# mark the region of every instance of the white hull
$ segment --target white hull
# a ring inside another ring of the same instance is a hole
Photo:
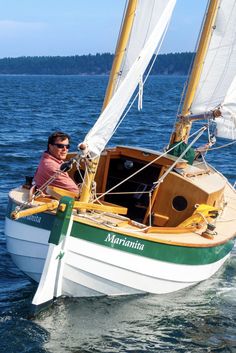
[[[42,229],[20,223],[15,222],[6,218],[5,227],[5,231],[7,243],[7,249],[11,256],[14,263],[26,274],[31,278],[37,282],[39,282],[43,269],[48,250],[48,240],[50,232]]]
[[[65,267],[65,277],[72,280],[75,284],[75,278],[89,293],[89,295],[121,295],[146,292],[157,294],[162,294],[176,291],[195,284],[208,278],[214,274],[228,257],[228,255],[216,263],[209,265],[200,265],[196,266],[188,265],[180,265],[144,258],[131,254],[124,254],[119,251],[105,248],[85,241],[71,238],[68,254]]]
[[[69,236],[67,242],[65,253],[61,261],[62,265],[61,286],[57,291],[61,295],[80,297],[109,295],[114,296],[150,292],[148,293],[160,294],[172,292],[191,286],[208,278],[214,274],[223,264],[230,254],[215,263],[204,265],[181,265],[152,259],[128,253]],[[48,250],[48,242],[49,232],[41,229],[6,219],[6,227],[5,231],[7,238],[7,248],[14,262],[23,272],[39,283],[42,274]],[[58,255],[61,252],[56,250]]]

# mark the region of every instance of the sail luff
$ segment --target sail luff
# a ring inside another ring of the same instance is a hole
[[[146,20],[146,31],[142,33],[145,38],[141,45],[132,29],[131,37],[133,40],[135,45],[139,45],[138,50],[132,56],[133,62],[127,67],[122,67],[122,77],[116,85],[114,93],[110,101],[94,125],[86,136],[84,142],[93,156],[99,156],[114,133],[131,98],[140,81],[140,77],[142,77],[150,62],[157,47],[161,45],[164,34],[165,35],[176,1],[177,0],[163,0],[159,1],[155,0],[146,2],[146,0],[140,1],[138,3],[137,15],[135,21],[141,17],[141,20]],[[149,9],[149,18],[146,19],[145,6]],[[138,32],[144,31],[139,22]],[[127,60],[127,54],[125,58]]]
[[[103,104],[102,112],[105,109],[112,97],[116,78],[119,73],[121,65],[129,38],[135,14],[137,3],[138,0],[130,0],[128,4],[123,24],[118,43],[116,49],[115,57],[113,63],[109,81]],[[80,199],[81,202],[89,202],[91,196],[91,192],[99,161],[99,157],[97,157],[93,160],[88,161],[88,165],[85,173],[84,180],[81,190]]]
[[[130,38],[126,40],[126,48],[123,56],[119,74],[114,82],[111,97],[94,125],[89,131],[80,147],[87,162],[87,169],[82,188],[81,200],[84,202],[89,202],[94,178],[99,157],[103,150],[114,133],[130,100],[136,89],[140,80],[152,58],[155,51],[160,45],[165,34],[176,2],[176,0],[138,0],[135,16],[133,12],[133,26],[129,22]]]
[[[236,4],[235,0],[219,0],[219,4],[216,12],[216,16],[212,27],[213,29],[207,46],[207,50],[203,62],[199,79],[196,86],[193,97],[187,107],[190,107],[191,114],[203,114],[206,112],[220,110],[221,116],[215,120],[216,126],[215,132],[216,136],[231,139],[236,139],[236,51],[236,32],[235,28],[236,18]]]
[[[103,107],[102,109],[103,111],[109,102],[113,94],[114,90],[114,88],[117,77],[119,74],[122,62],[125,52],[130,35],[134,19],[137,2],[139,0],[130,0],[128,4],[127,9],[124,20],[120,36],[116,49],[112,67],[109,80],[103,104]]]
[[[217,14],[217,10],[219,6],[219,0],[211,0],[208,6],[206,13],[205,21],[202,28],[201,35],[193,65],[193,66],[183,104],[181,116],[186,116],[190,114],[191,105],[193,101],[200,79],[204,63],[204,61],[210,41],[211,35],[214,29],[213,25]],[[191,128],[192,123],[186,119],[181,119],[175,124],[175,129],[171,136],[170,140],[170,144],[183,140],[183,141],[187,142],[188,138]]]
[[[193,66],[192,72],[188,86],[188,87],[183,105],[182,111],[181,115],[185,116],[185,115],[189,114],[191,105],[198,85],[203,67],[204,59],[206,55],[210,40],[211,34],[214,29],[213,25],[215,21],[219,4],[219,0],[211,0],[209,4],[205,21],[202,32],[197,51]]]

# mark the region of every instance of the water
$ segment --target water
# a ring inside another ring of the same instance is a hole
[[[48,135],[55,130],[60,129],[70,133],[72,138],[72,149],[76,148],[77,143],[82,141],[85,134],[95,121],[101,108],[107,77],[83,76],[0,76],[0,116],[1,120],[0,143],[1,152],[0,167],[1,172],[0,187],[0,352],[16,353],[31,352],[83,353],[88,352],[179,352],[183,353],[208,352],[236,352],[236,250],[222,269],[211,279],[189,289],[163,296],[146,295],[116,298],[72,299],[66,298],[57,300],[53,306],[35,318],[30,317],[30,304],[37,286],[32,283],[15,267],[6,251],[3,229],[8,190],[24,182],[24,176],[33,174],[42,152],[45,148]],[[152,77],[144,92],[144,110],[140,114],[135,107],[110,144],[121,144],[136,145],[161,150],[167,143],[174,121],[184,80],[183,77]],[[208,153],[208,160],[229,178],[233,184],[236,179],[236,150],[234,145],[225,149],[216,150]],[[219,139],[217,146],[228,142]],[[206,143],[206,136],[199,142]]]

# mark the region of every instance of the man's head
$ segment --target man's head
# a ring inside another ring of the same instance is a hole
[[[47,151],[54,157],[60,160],[65,160],[68,152],[69,147],[70,137],[68,134],[58,131],[50,135],[48,139],[48,146]]]

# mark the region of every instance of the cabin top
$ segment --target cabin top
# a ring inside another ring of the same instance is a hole
[[[164,155],[166,156],[160,156],[164,153],[162,152],[156,151],[149,149],[140,147],[122,146],[116,146],[118,147],[111,148],[107,148],[107,149],[103,151],[102,156],[108,155],[109,153],[111,158],[124,157],[128,158],[133,158],[138,160],[142,160],[144,162],[150,162],[154,160],[156,158],[158,158],[156,162],[154,162],[154,164],[170,166],[171,165],[176,161],[178,157],[173,156],[169,154]],[[184,168],[188,165],[186,159],[182,159],[176,164],[176,168]]]

